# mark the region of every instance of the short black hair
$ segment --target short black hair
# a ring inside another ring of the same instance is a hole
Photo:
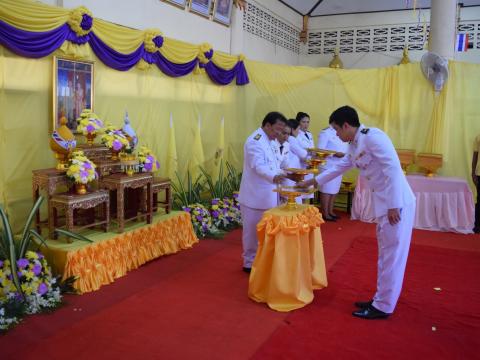
[[[295,119],[289,119],[287,122],[287,126],[289,126],[292,130],[296,130],[299,126],[299,121],[298,121]]]
[[[278,122],[281,122],[285,124],[287,123],[287,120],[285,116],[279,112],[269,112],[265,117],[262,123],[262,127],[264,127],[267,123],[271,125],[273,125]]]
[[[330,116],[329,121],[330,124],[334,123],[341,127],[346,123],[354,127],[359,127],[360,125],[359,118],[357,113],[355,109],[349,106],[342,106],[334,111]]]
[[[299,122],[305,117],[311,118],[310,117],[307,113],[303,112],[298,112],[296,116],[296,120]]]

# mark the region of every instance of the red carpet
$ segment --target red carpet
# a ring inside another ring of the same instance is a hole
[[[322,229],[329,279],[329,288],[317,292],[314,304],[290,314],[278,313],[247,299],[248,277],[241,270],[241,230],[236,230],[221,240],[204,240],[192,249],[157,259],[98,291],[80,296],[67,296],[68,304],[51,314],[27,317],[23,323],[0,338],[0,359],[138,359],[236,359],[284,357],[299,358],[365,358],[393,357],[403,355],[405,347],[411,348],[410,357],[475,358],[472,347],[478,348],[479,310],[474,300],[479,298],[480,281],[474,281],[480,272],[480,237],[421,231],[414,231],[414,243],[437,247],[414,246],[409,261],[405,290],[396,315],[387,321],[367,322],[350,317],[352,299],[370,297],[374,287],[376,250],[372,239],[375,235],[375,225],[348,220],[345,216],[340,222],[323,224]],[[432,287],[442,287],[441,293],[434,292]],[[378,338],[384,339],[384,345],[378,345]],[[437,331],[432,333],[431,326],[437,326]],[[364,238],[355,242],[360,233]]]
[[[359,238],[329,272],[329,288],[317,293],[313,304],[289,315],[286,321],[257,352],[254,358],[261,359],[398,359],[427,359],[431,358],[450,359],[470,359],[478,357],[478,350],[480,346],[480,288],[479,283],[480,265],[478,253],[443,249],[417,245],[412,246],[408,262],[403,292],[394,315],[386,320],[367,321],[355,318],[349,314],[354,310],[353,300],[369,300],[374,292],[376,271],[376,238]],[[435,291],[434,287],[439,287],[442,291]]]

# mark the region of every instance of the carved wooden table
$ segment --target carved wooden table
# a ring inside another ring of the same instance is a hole
[[[99,160],[95,161],[95,165],[97,166],[97,170],[100,179],[111,174],[116,173],[120,173],[121,171],[121,165],[120,160],[116,160],[107,159],[103,160]]]
[[[125,207],[124,202],[125,190],[128,188],[139,189],[147,188],[146,208],[146,220],[149,225],[152,221],[152,208],[153,194],[152,190],[153,180],[153,175],[150,173],[137,173],[130,176],[123,173],[118,173],[109,175],[100,180],[99,185],[102,188],[110,190],[116,190],[117,194],[116,196],[117,200],[117,221],[120,234],[124,231],[125,222],[139,217],[138,211],[136,215],[127,219],[125,217]]]
[[[58,221],[57,216],[57,211],[62,208],[65,212],[66,220],[66,229],[72,231],[80,229],[99,225],[103,225],[104,231],[107,232],[110,220],[109,205],[109,192],[105,190],[98,190],[93,192],[81,195],[73,193],[65,193],[53,195],[50,200],[49,207],[49,211],[52,215],[52,221],[49,222],[49,232],[50,238],[56,239],[56,235],[54,231]],[[74,209],[90,209],[99,205],[103,205],[103,220],[97,221],[83,226],[74,226]]]
[[[155,177],[153,183],[153,211],[157,211],[157,208],[160,207],[164,208],[167,214],[171,211],[171,180],[168,178],[163,178]],[[158,193],[165,190],[165,201],[158,201]]]
[[[54,168],[48,168],[46,169],[32,170],[32,184],[33,200],[35,204],[40,194],[40,190],[46,191],[47,195],[47,201],[49,205],[49,203],[52,195],[56,193],[59,186],[63,185],[67,186],[67,179],[65,171],[58,170]],[[40,215],[40,208],[36,213],[35,218],[35,222],[37,231],[40,232],[40,222],[41,224]],[[49,226],[52,218],[52,214],[50,212],[50,206],[48,206],[49,210],[48,218]]]
[[[98,144],[89,145],[87,144],[78,144],[76,150],[80,150],[84,152],[85,156],[95,163],[97,163],[97,161],[101,161],[109,159],[111,155],[111,151],[106,146]]]

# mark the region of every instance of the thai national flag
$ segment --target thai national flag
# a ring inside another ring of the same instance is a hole
[[[468,34],[464,33],[459,33],[461,34],[457,34],[456,49],[457,52],[466,52],[468,48]]]

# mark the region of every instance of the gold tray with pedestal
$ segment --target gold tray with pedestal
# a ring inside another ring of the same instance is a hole
[[[132,176],[135,172],[138,172],[139,161],[136,156],[135,154],[120,153],[120,164],[122,168],[122,169],[128,176]]]
[[[422,168],[426,169],[426,176],[431,177],[435,176],[438,169],[442,167],[443,163],[443,154],[425,153],[418,153],[416,164]]]
[[[404,174],[407,174],[407,171],[408,167],[414,163],[415,151],[416,150],[408,149],[396,149],[397,154],[399,158]]]
[[[281,185],[272,191],[279,193],[279,195],[283,197],[288,199],[286,203],[280,206],[280,208],[291,209],[295,209],[298,205],[295,200],[298,196],[307,195],[314,193],[315,189],[313,187],[309,188],[304,188],[296,186],[291,186]]]
[[[315,168],[310,169],[296,168],[288,168],[284,170],[287,174],[287,177],[291,180],[297,182],[303,181],[305,176],[308,174],[318,174],[319,170]]]
[[[326,158],[331,155],[333,155],[337,153],[338,152],[330,150],[315,148],[308,148],[307,151],[312,155],[311,159],[306,160],[306,163],[310,166],[308,167],[314,168],[318,167],[320,165],[325,165],[326,163]]]

